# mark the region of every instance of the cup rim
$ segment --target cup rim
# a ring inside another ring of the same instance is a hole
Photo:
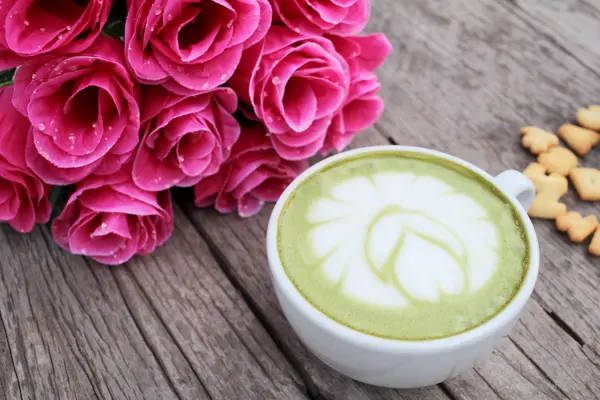
[[[267,254],[272,278],[279,287],[281,295],[285,296],[304,317],[339,339],[357,346],[390,353],[428,353],[452,350],[494,335],[516,319],[532,294],[539,271],[539,245],[533,225],[524,208],[513,196],[500,187],[491,175],[478,167],[464,160],[436,150],[412,146],[380,145],[359,148],[336,154],[313,165],[298,176],[286,189],[280,197],[272,211],[267,230]],[[525,226],[530,248],[530,260],[526,276],[517,292],[503,309],[484,323],[472,329],[452,336],[428,340],[409,340],[385,338],[364,333],[348,327],[332,319],[309,303],[301,294],[292,282],[283,268],[277,247],[277,238],[278,222],[283,206],[298,185],[315,173],[331,164],[357,155],[376,152],[386,152],[390,153],[407,152],[430,155],[454,162],[476,173],[491,184],[508,198],[513,206],[518,212]]]

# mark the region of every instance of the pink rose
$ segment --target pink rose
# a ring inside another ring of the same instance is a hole
[[[129,163],[114,174],[105,176],[91,175],[77,184],[63,211],[52,224],[53,235],[59,246],[74,254],[86,255],[104,264],[116,265],[126,262],[136,254],[145,255],[152,253],[156,247],[166,242],[173,230],[173,210],[169,191],[155,192],[144,191],[136,186],[131,179],[131,167]]]
[[[270,0],[274,10],[274,19],[282,22],[298,33],[309,35],[321,35],[325,33],[332,33],[342,35],[350,35],[358,33],[364,28],[368,21],[370,13],[370,7],[369,0]]]
[[[127,20],[125,33],[126,57],[128,64],[141,82],[148,84],[162,84],[171,90],[180,94],[187,94],[208,91],[213,89],[229,79],[238,65],[243,49],[249,47],[263,38],[271,24],[272,10],[267,0],[129,0],[129,16]]]
[[[323,145],[327,131],[333,117],[340,109],[347,97],[350,81],[350,72],[346,60],[338,53],[330,40],[324,37],[307,37],[297,34],[285,27],[273,26],[264,41],[245,51],[240,66],[230,81],[230,85],[236,92],[240,100],[250,105],[256,118],[266,124],[274,148],[284,159],[295,160],[305,159],[316,154]]]
[[[0,88],[0,145],[0,221],[7,222],[16,230],[22,232],[30,232],[36,223],[45,223],[50,219],[51,207],[48,197],[50,190],[50,186],[46,185],[27,168],[24,157],[26,138],[30,125],[29,121],[17,112],[11,103],[13,88],[9,86]]]
[[[81,2],[62,0],[38,1],[26,0],[4,0],[0,6],[0,70],[14,67],[21,64],[30,57],[43,54],[76,53],[84,50],[90,46],[101,32],[102,28],[106,22],[112,6],[113,0],[89,0],[85,2]]]
[[[288,161],[281,158],[273,148],[266,135],[265,128],[258,123],[251,126],[244,126],[239,140],[233,147],[230,159],[221,168],[217,174],[202,179],[195,187],[195,204],[199,207],[205,207],[213,205],[220,213],[230,213],[237,209],[239,215],[243,217],[249,217],[259,212],[264,202],[276,201],[284,190],[298,174],[308,166],[307,161]]]
[[[133,168],[133,179],[140,188],[153,191],[167,189],[173,186],[192,186],[205,176],[215,174],[221,165],[228,157],[232,147],[240,135],[240,126],[232,114],[237,108],[237,98],[233,90],[226,88],[217,88],[208,93],[191,96],[184,96],[173,94],[160,86],[146,86],[143,93],[142,114],[141,143],[138,149]]]
[[[350,66],[351,76],[351,82],[349,94],[342,108],[333,119],[332,123],[328,130],[324,146],[322,150],[324,154],[333,149],[340,151],[348,145],[356,133],[366,129],[376,122],[382,114],[384,106],[381,98],[377,96],[380,86],[373,71],[383,64],[392,49],[391,44],[383,34],[373,34],[364,36],[350,37],[330,37],[337,50],[346,60]]]
[[[33,125],[29,132],[26,151],[26,163],[45,183],[62,185],[75,183],[91,173],[102,174],[112,174],[130,158],[137,143],[140,123],[134,83],[123,64],[123,45],[117,40],[100,37],[92,47],[77,55],[61,56],[44,63],[30,62],[20,67],[15,76],[15,91],[12,100],[18,110],[30,120]]]

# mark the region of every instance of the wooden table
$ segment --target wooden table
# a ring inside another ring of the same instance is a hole
[[[399,391],[367,386],[342,377],[315,359],[298,340],[280,312],[270,284],[264,248],[265,230],[270,209],[251,219],[217,215],[214,211],[193,209],[187,202],[178,202],[175,233],[169,243],[154,254],[117,268],[103,267],[81,257],[68,255],[55,245],[46,226],[24,237],[3,226],[0,233],[0,394],[9,399],[391,399],[600,399],[600,261],[587,255],[584,246],[573,245],[548,222],[535,221],[542,252],[541,274],[533,297],[519,324],[486,363],[456,379],[423,390]],[[460,156],[495,174],[507,168],[523,169],[534,158],[519,146],[519,126],[533,124],[552,130],[573,119],[578,107],[600,101],[600,2],[592,0],[484,0],[424,1],[375,0],[369,31],[386,31],[396,49],[380,72],[387,111],[376,127],[358,136],[353,146],[392,143],[430,147]],[[572,193],[567,198],[568,207],[600,215],[600,206],[580,203]],[[588,166],[600,166],[600,148],[582,162]]]

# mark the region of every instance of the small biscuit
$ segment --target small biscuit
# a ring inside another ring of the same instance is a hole
[[[529,126],[521,129],[521,135],[523,135],[522,144],[525,148],[529,149],[532,154],[536,155],[545,152],[559,144],[559,140],[557,136],[552,133],[546,131],[534,126]]]
[[[584,218],[577,212],[568,212],[557,217],[556,224],[557,229],[562,232],[567,232],[570,240],[575,243],[581,243],[590,235],[595,231],[598,226],[598,219],[595,215],[591,215]]]
[[[596,230],[588,249],[591,254],[596,256],[600,256],[600,225]]]
[[[581,156],[588,154],[591,149],[600,142],[600,134],[597,133],[589,129],[582,128],[571,124],[564,124],[559,128],[558,133],[561,138],[578,154]]]
[[[570,171],[578,166],[578,160],[577,156],[565,147],[554,147],[547,152],[543,153],[538,156],[538,162],[544,166],[551,173],[556,173],[564,176],[568,175]]]
[[[536,163],[531,163],[523,173],[530,178],[536,187],[536,195],[528,212],[531,217],[535,218],[554,219],[560,215],[566,213],[566,206],[558,201],[568,190],[568,181],[564,176],[554,173],[550,175],[546,175],[546,169],[543,165]]]
[[[577,113],[577,122],[582,126],[589,129],[596,130],[600,130],[600,105],[591,105],[590,107],[584,108],[579,109]]]
[[[585,201],[600,201],[600,170],[593,168],[574,168],[569,174],[570,179],[571,179],[580,198]]]
[[[523,173],[529,178],[533,181],[537,178],[546,176],[546,168],[541,164],[537,163],[533,162],[535,163],[530,163]]]

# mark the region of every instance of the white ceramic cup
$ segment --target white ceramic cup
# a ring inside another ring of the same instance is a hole
[[[496,345],[514,326],[532,293],[537,278],[539,265],[539,250],[537,238],[532,224],[526,212],[533,200],[535,189],[530,180],[519,172],[510,170],[494,177],[468,162],[440,152],[422,148],[398,146],[378,146],[363,148],[342,153],[319,162],[300,175],[284,192],[272,212],[267,234],[267,249],[273,285],[281,307],[287,319],[303,343],[323,362],[341,373],[361,382],[380,386],[396,388],[412,388],[433,385],[454,377],[472,368],[475,364],[488,358]],[[292,192],[309,176],[318,172],[330,164],[360,154],[410,152],[430,155],[462,165],[493,184],[510,199],[523,220],[528,236],[530,251],[530,264],[521,287],[506,307],[485,323],[466,332],[442,339],[419,341],[408,341],[388,339],[370,335],[349,328],[331,319],[312,306],[298,291],[286,274],[279,258],[276,241],[279,217],[283,206]]]

